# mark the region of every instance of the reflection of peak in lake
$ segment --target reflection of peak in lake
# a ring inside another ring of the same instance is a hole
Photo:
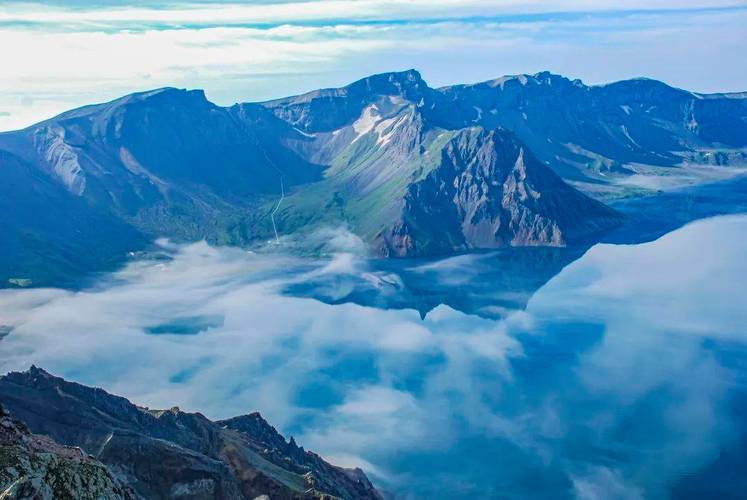
[[[416,309],[422,317],[442,303],[456,310],[490,319],[500,319],[512,311],[525,308],[533,293],[546,283],[567,265],[582,256],[589,247],[572,248],[526,247],[507,248],[489,252],[473,253],[438,259],[377,260],[370,262],[370,271],[357,274],[327,274],[287,286],[284,291],[288,295],[310,297],[331,304],[351,303],[383,309]]]

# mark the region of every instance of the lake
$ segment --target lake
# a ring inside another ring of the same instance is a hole
[[[68,379],[100,387],[152,408],[175,406],[219,419],[258,410],[279,430],[338,465],[361,466],[381,489],[399,498],[595,498],[737,497],[747,489],[747,234],[747,215],[724,215],[664,229],[637,244],[609,243],[574,249],[527,248],[468,254],[439,259],[384,261],[366,259],[353,235],[331,230],[327,255],[308,259],[282,251],[252,253],[240,249],[166,243],[84,290],[38,289],[0,290],[0,371],[23,370],[33,363]]]

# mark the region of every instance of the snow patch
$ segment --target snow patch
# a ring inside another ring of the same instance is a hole
[[[390,142],[395,132],[399,127],[399,126],[405,122],[409,115],[403,114],[380,122],[375,128],[375,130],[378,135],[377,144],[380,146],[384,146]]]
[[[376,105],[370,105],[364,109],[362,115],[352,124],[353,128],[357,135],[352,142],[355,142],[373,129],[381,118],[379,111]]]
[[[377,106],[374,104],[365,108],[362,114],[352,125],[356,135],[352,142],[355,142],[368,133],[373,132],[377,133],[377,145],[384,146],[390,142],[396,130],[404,123],[405,123],[410,115],[407,113],[400,113],[385,119]]]
[[[640,147],[640,146],[630,135],[625,125],[621,125],[620,128],[624,136],[634,145],[638,147]]]
[[[476,106],[473,106],[473,107],[477,113],[477,117],[473,120],[473,122],[477,122],[481,120],[483,115],[483,111],[480,107]]]

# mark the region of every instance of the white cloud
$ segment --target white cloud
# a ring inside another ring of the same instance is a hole
[[[583,2],[564,3],[468,1],[426,2],[364,0],[191,7],[187,8],[68,8],[8,3],[0,16],[0,44],[18,49],[5,52],[0,83],[0,110],[10,115],[0,117],[0,130],[27,125],[75,106],[111,99],[126,93],[163,86],[205,87],[209,97],[221,104],[278,97],[328,86],[338,86],[369,74],[413,67],[420,69],[431,84],[439,85],[493,78],[503,74],[552,70],[595,83],[645,74],[700,91],[747,89],[747,78],[738,48],[746,42],[744,10],[673,12],[669,15],[650,8],[678,9],[725,6],[725,2],[665,1],[627,5],[613,16],[607,11],[620,8],[613,2]],[[367,22],[377,17],[390,20],[375,23]]]
[[[597,467],[592,467],[584,476],[577,476],[573,478],[574,491],[578,500],[637,500],[645,498],[642,492],[638,487],[626,485],[618,472],[605,467]]]
[[[104,23],[133,23],[222,24],[273,23],[348,19],[367,20],[416,19],[439,17],[459,17],[537,13],[584,12],[619,10],[700,9],[735,6],[735,2],[727,0],[698,1],[694,0],[633,0],[621,5],[619,1],[606,0],[602,1],[579,0],[567,1],[492,0],[318,0],[317,1],[247,4],[233,3],[201,5],[197,4],[187,8],[175,6],[144,8],[129,6],[113,8],[104,7],[67,9],[28,3],[6,4],[6,10],[0,14],[0,22],[73,23],[97,24]]]
[[[203,243],[162,246],[174,253],[172,260],[137,261],[91,289],[77,292],[43,289],[0,291],[0,324],[14,327],[0,342],[0,370],[25,369],[33,363],[60,375],[117,393],[154,408],[177,406],[222,418],[259,409],[277,427],[324,456],[342,456],[371,466],[388,486],[422,492],[453,488],[509,484],[526,474],[569,475],[580,497],[640,491],[663,494],[670,483],[710,462],[733,435],[735,424],[726,405],[734,382],[707,342],[746,343],[744,303],[747,218],[733,217],[692,224],[653,243],[635,246],[598,245],[536,293],[526,312],[498,321],[466,315],[443,305],[422,321],[416,310],[386,310],[347,304],[333,306],[281,293],[287,286],[326,276],[330,287],[362,268],[375,273],[374,267],[349,254],[343,265],[329,265],[335,256],[313,261],[276,253],[250,253],[234,248],[214,248]],[[146,332],[185,322],[204,324],[201,330],[178,335]],[[427,269],[454,271],[475,265],[470,259],[450,260]],[[334,232],[345,250],[355,249],[354,240]],[[431,286],[443,292],[455,290],[434,276]],[[605,470],[610,456],[617,456],[615,470]],[[447,467],[453,463],[464,464],[457,473]],[[461,283],[454,288],[461,293],[470,285]]]

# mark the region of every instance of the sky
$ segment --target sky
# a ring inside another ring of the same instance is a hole
[[[341,86],[370,74],[416,68],[431,86],[487,80],[507,74],[530,73],[548,70],[593,84],[640,76],[655,78],[692,91],[747,91],[747,3],[743,0],[565,0],[263,0],[242,3],[158,1],[60,0],[34,3],[0,2],[0,131],[20,128],[76,106],[109,100],[128,93],[165,86],[204,88],[209,99],[222,105],[281,97],[323,87]]]

